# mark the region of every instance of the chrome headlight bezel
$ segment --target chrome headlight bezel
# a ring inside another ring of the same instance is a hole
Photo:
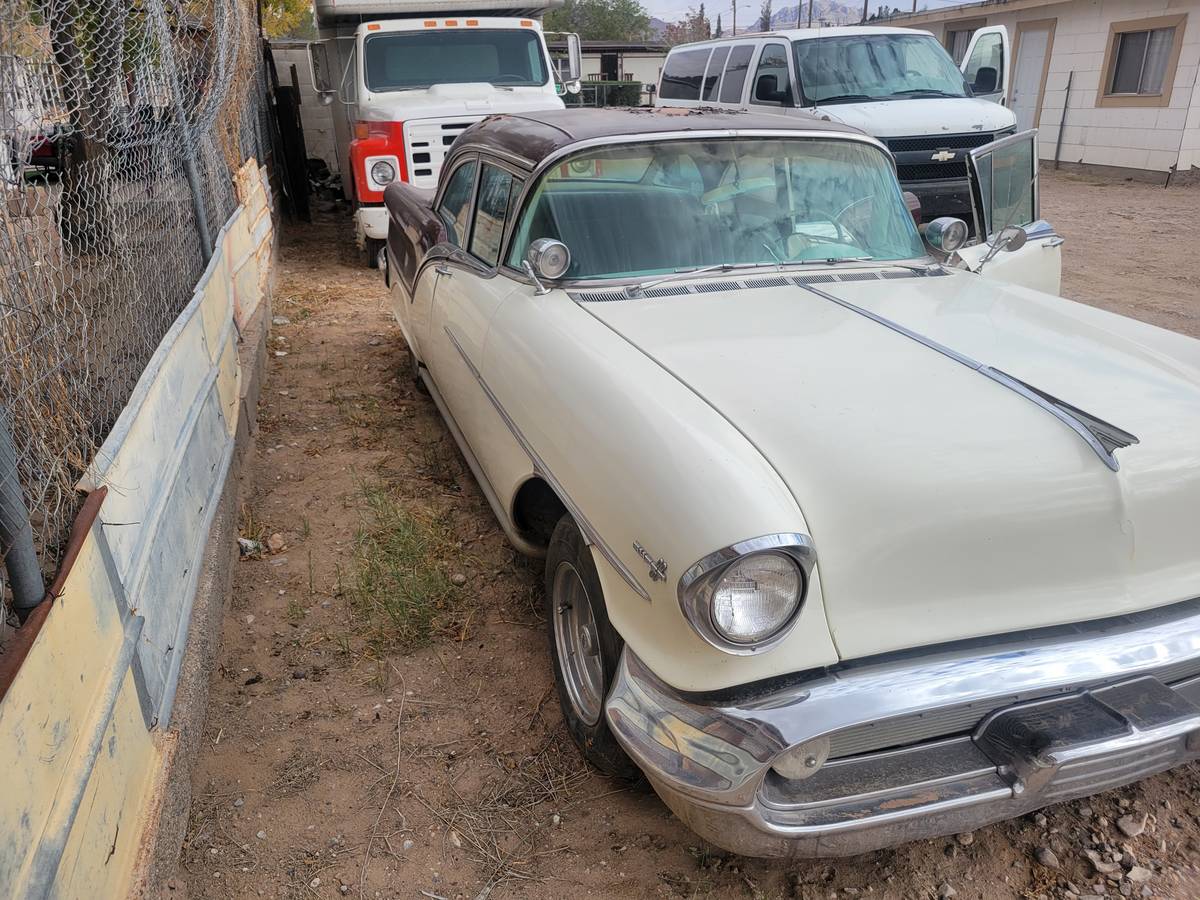
[[[689,568],[680,579],[678,587],[679,603],[685,619],[705,642],[726,653],[742,656],[765,652],[781,642],[791,631],[805,606],[816,558],[815,545],[807,535],[795,533],[765,535],[737,543],[708,555]],[[801,577],[800,597],[790,616],[769,636],[753,643],[738,643],[727,638],[718,631],[713,621],[712,598],[722,578],[732,565],[746,557],[767,552],[775,552],[789,557],[798,567]]]

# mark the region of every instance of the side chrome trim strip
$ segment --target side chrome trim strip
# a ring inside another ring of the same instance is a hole
[[[531,461],[536,472],[545,479],[569,511],[589,543],[595,546],[629,586],[643,599],[649,602],[652,598],[629,569],[619,558],[608,543],[603,540],[587,518],[566,492],[560,483],[533,448],[491,389],[450,328],[445,326],[445,333],[499,415]]]
[[[808,284],[797,283],[802,289],[875,322],[917,342],[1013,391],[1058,419],[1078,434],[1113,473],[1119,471],[1120,465],[1113,454],[1085,419],[1101,424],[1118,432],[1121,440],[1113,442],[1113,450],[1139,442],[1135,436],[1046,394],[1003,372],[956,351],[898,323]]]

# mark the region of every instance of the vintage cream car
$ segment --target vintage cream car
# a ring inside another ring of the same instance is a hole
[[[876,139],[832,123],[754,114],[568,110],[487,118],[454,141],[435,194],[399,184],[387,188],[390,295],[416,367],[513,545],[545,559],[549,644],[565,720],[586,757],[608,773],[643,773],[679,817],[711,842],[748,855],[839,855],[966,829],[1139,778],[1200,756],[1200,341],[1057,297],[1059,238],[1037,216],[1034,136],[1020,134],[976,151],[971,162],[980,245],[959,248],[967,229],[952,219],[927,224],[923,244],[885,148]]]

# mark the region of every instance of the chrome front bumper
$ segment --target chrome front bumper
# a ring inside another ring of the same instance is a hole
[[[969,830],[1050,804],[1126,784],[1200,756],[1200,600],[1147,613],[889,656],[768,685],[702,698],[684,695],[659,681],[627,647],[605,707],[611,729],[666,803],[693,830],[715,844],[743,855],[809,857],[852,855],[908,841]],[[801,746],[829,751],[813,753],[813,774],[801,779],[783,777],[772,765],[783,755]]]

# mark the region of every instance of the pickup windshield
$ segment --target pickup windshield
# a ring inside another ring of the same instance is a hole
[[[793,42],[797,70],[805,101],[810,104],[896,100],[924,97],[967,97],[967,89],[962,75],[947,53],[931,35],[878,34],[874,35],[803,39]]]
[[[890,158],[878,148],[858,140],[733,138],[718,140],[677,139],[588,150],[550,168],[534,187],[514,234],[507,264],[519,269],[530,242],[543,236],[563,241],[573,256],[567,279],[607,279],[659,274],[724,265],[800,263],[833,260],[894,260],[924,257],[921,240],[904,202]]]
[[[541,43],[534,31],[521,29],[491,30],[440,29],[435,31],[395,32],[368,36],[364,43],[365,80],[368,89],[373,92],[426,88],[436,84],[473,83],[489,83],[500,86],[540,86],[547,83],[549,75]]]

